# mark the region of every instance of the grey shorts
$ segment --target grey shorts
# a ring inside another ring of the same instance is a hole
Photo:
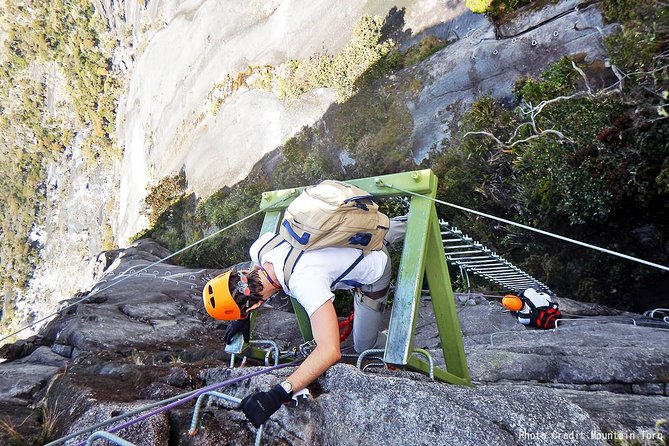
[[[373,299],[362,296],[354,291],[354,307],[355,315],[353,325],[354,348],[359,353],[367,349],[383,347],[384,337],[379,337],[379,332],[383,319],[383,314],[388,297],[388,289],[392,275],[392,267],[390,257],[386,248],[384,246],[383,251],[387,257],[387,262],[382,276],[374,283],[359,287],[363,294],[376,293]],[[386,239],[389,244],[403,240],[406,230],[406,218],[397,220],[391,219],[390,226]]]

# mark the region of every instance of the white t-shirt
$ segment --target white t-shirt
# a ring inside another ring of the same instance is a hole
[[[329,300],[334,299],[334,295],[330,288],[332,283],[360,257],[361,251],[357,249],[340,247],[334,248],[324,248],[305,252],[296,264],[290,278],[290,289],[285,285],[283,272],[284,262],[290,248],[289,244],[285,242],[265,254],[262,260],[258,258],[259,251],[266,242],[276,234],[266,232],[251,245],[249,252],[252,261],[256,266],[268,261],[273,265],[275,274],[285,293],[294,298],[305,308],[306,312],[310,316],[322,305]],[[379,280],[382,276],[389,258],[383,251],[372,251],[367,255],[342,279],[356,282],[363,285],[372,284]],[[350,289],[355,287],[340,281],[335,285],[334,289]]]

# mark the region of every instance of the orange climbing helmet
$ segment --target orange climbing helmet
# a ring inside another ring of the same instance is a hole
[[[520,297],[514,295],[508,294],[510,295],[505,295],[502,299],[502,306],[507,309],[511,311],[520,311],[524,307],[524,303]]]
[[[248,297],[250,294],[247,277],[241,273],[235,273],[240,278],[232,295],[229,290],[230,275],[234,272],[230,270],[208,281],[204,287],[203,292],[203,299],[205,308],[208,314],[215,319],[224,320],[236,320],[246,318],[249,310],[248,305],[248,300],[247,298],[243,311],[235,299],[243,296]]]

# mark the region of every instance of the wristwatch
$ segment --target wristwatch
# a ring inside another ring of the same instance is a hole
[[[292,383],[286,380],[284,380],[284,381],[280,383],[281,387],[285,390],[288,395],[292,397],[293,391],[293,387]]]

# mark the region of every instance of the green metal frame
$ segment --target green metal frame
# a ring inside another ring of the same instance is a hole
[[[407,195],[392,186],[421,195],[412,197],[406,233],[392,309],[384,358],[385,362],[406,367],[427,374],[428,364],[412,355],[415,324],[418,314],[423,277],[427,278],[442,348],[448,370],[434,368],[435,379],[454,384],[471,385],[464,349],[460,325],[458,320],[434,202],[427,197],[435,198],[437,187],[437,177],[430,169],[346,181],[380,198]],[[278,231],[284,210],[303,188],[295,188],[262,193],[261,208],[267,208],[261,233]],[[298,302],[291,300],[304,341],[313,339],[310,322],[306,312]]]

